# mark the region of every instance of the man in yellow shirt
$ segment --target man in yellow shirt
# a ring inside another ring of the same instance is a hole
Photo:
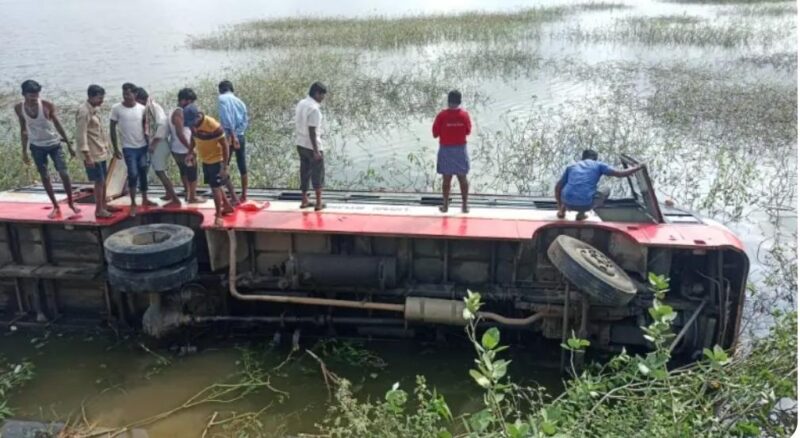
[[[185,125],[191,128],[193,146],[202,165],[204,180],[211,188],[214,199],[216,214],[215,224],[221,225],[222,216],[230,214],[234,211],[228,200],[221,190],[224,184],[236,203],[235,192],[229,178],[226,164],[229,158],[229,147],[221,123],[199,111],[195,104],[189,104],[184,109],[183,116]]]

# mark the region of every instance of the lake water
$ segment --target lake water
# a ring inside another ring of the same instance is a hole
[[[299,16],[356,16],[454,12],[472,10],[511,10],[530,6],[530,2],[478,0],[408,1],[266,2],[258,0],[190,1],[129,0],[123,3],[104,0],[0,0],[6,27],[0,35],[0,90],[14,95],[20,82],[33,77],[44,85],[44,95],[80,101],[88,83],[101,83],[109,92],[109,101],[118,99],[120,84],[129,80],[161,94],[196,83],[199,78],[224,76],[229,69],[252,65],[268,52],[190,50],[186,45],[187,35],[209,34],[224,26],[254,19]],[[30,418],[79,419],[83,404],[91,420],[106,426],[119,426],[179,405],[190,395],[236,370],[241,352],[226,342],[199,346],[199,353],[182,356],[165,348],[156,351],[170,358],[170,365],[159,369],[157,356],[140,347],[138,339],[119,339],[108,334],[62,333],[51,331],[33,334],[19,331],[0,336],[0,352],[13,361],[31,357],[37,368],[36,378],[11,400],[19,416]],[[797,51],[793,39],[782,39],[767,47],[759,45],[725,48],[714,45],[654,45],[609,41],[572,42],[557,35],[575,26],[591,29],[610,27],[616,18],[635,16],[687,15],[716,20],[723,7],[628,0],[628,9],[587,11],[543,26],[542,34],[549,35],[536,43],[536,55],[552,63],[573,63],[600,71],[610,64],[706,66],[710,65],[730,66],[731,83],[796,84],[796,72],[765,66],[735,64],[739,58]],[[505,129],[515,116],[524,119],[534,112],[560,114],[579,100],[608,97],[608,82],[591,75],[567,75],[545,69],[514,79],[489,78],[478,85],[487,100],[469,107],[476,125],[476,136]],[[335,370],[353,379],[364,392],[380,397],[396,380],[410,390],[414,374],[423,374],[451,400],[454,410],[470,410],[481,397],[465,376],[471,361],[468,348],[400,342],[373,342],[366,346],[387,362],[389,366],[364,373],[359,367],[339,366]],[[307,358],[295,361],[274,386],[291,393],[289,400],[264,416],[270,432],[310,432],[326,409],[328,396],[315,363]],[[795,193],[791,192],[786,209],[768,214],[755,206],[740,220],[727,221],[724,214],[713,214],[736,231],[742,239],[753,262],[751,279],[759,283],[772,269],[764,263],[764,250],[779,241],[786,244],[796,233]],[[379,165],[393,156],[427,148],[429,157],[433,152],[428,120],[411,119],[387,133],[343,139],[355,170]],[[198,436],[217,406],[205,406],[170,417],[149,427],[151,437]],[[560,376],[552,369],[531,362],[531,351],[514,350],[514,378],[539,381],[557,390]],[[379,71],[390,72],[405,65],[407,53],[380,53]],[[415,52],[413,59],[422,64],[435,62],[449,47],[443,43]],[[243,401],[223,408],[240,412],[258,409],[274,396],[269,392],[261,398]],[[634,92],[646,97],[654,87],[651,77],[635,81]],[[796,145],[790,158],[794,172],[787,175],[786,185],[796,185]],[[680,196],[680,182],[659,189]],[[289,352],[285,345],[274,353],[279,360]],[[755,184],[766,176],[755,175]],[[189,338],[182,345],[195,345]],[[303,346],[314,345],[309,338]]]

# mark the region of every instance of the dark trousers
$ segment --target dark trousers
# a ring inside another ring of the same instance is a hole
[[[321,150],[322,159],[318,160],[314,160],[314,154],[313,150],[297,146],[298,153],[300,158],[300,188],[302,192],[307,192],[309,188],[309,180],[314,190],[321,190],[324,186],[324,155]]]

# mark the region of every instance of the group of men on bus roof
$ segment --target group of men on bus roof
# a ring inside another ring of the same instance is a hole
[[[78,109],[76,117],[76,142],[89,180],[94,183],[95,215],[98,219],[110,218],[121,209],[108,204],[105,189],[109,161],[113,157],[124,160],[127,171],[127,190],[130,197],[129,215],[136,216],[138,209],[136,194],[141,193],[141,206],[150,207],[159,205],[148,198],[148,172],[151,167],[165,189],[163,208],[180,207],[181,201],[166,171],[171,157],[177,166],[184,189],[186,204],[205,203],[205,199],[197,194],[198,165],[202,168],[204,181],[211,188],[218,224],[241,203],[247,201],[248,177],[246,142],[246,131],[250,120],[246,104],[234,94],[234,85],[225,79],[218,84],[218,120],[204,113],[196,104],[197,96],[190,87],[178,91],[176,106],[168,113],[141,87],[128,82],[122,85],[122,101],[112,105],[108,132],[99,110],[104,101],[105,91],[100,85],[89,85],[86,100]],[[27,80],[20,85],[24,100],[14,107],[20,123],[23,161],[26,165],[33,159],[53,207],[48,217],[54,219],[60,217],[61,212],[49,175],[48,160],[52,162],[64,185],[69,208],[76,214],[81,212],[74,202],[70,178],[61,144],[65,143],[72,158],[76,156],[76,151],[59,120],[56,105],[40,98],[41,87],[35,80]],[[322,196],[325,178],[325,163],[323,141],[323,114],[320,107],[328,91],[325,85],[317,81],[309,87],[308,95],[297,103],[295,111],[295,143],[300,163],[301,210],[313,206],[316,212],[326,208]],[[443,201],[439,208],[442,213],[448,213],[452,176],[457,176],[462,200],[461,213],[469,213],[468,203],[470,163],[466,138],[471,134],[472,124],[469,113],[461,107],[462,95],[455,89],[447,95],[447,107],[438,113],[433,122],[432,135],[439,140],[436,171],[443,176]],[[596,152],[587,149],[580,160],[568,167],[556,185],[559,218],[564,218],[566,210],[578,211],[577,220],[584,220],[588,211],[601,205],[609,193],[596,190],[601,175],[624,177],[636,172],[640,167],[617,170],[599,161]],[[236,158],[242,191],[237,194],[227,172],[232,156]],[[313,205],[308,199],[309,187],[316,193]]]

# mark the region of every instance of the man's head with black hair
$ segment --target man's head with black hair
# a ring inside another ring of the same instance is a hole
[[[37,82],[30,79],[25,81],[21,84],[21,88],[22,94],[27,102],[33,103],[39,99],[39,94],[41,90],[41,85]]]
[[[127,82],[122,85],[123,101],[126,105],[131,106],[135,105],[136,97],[136,92],[138,87],[132,83]]]
[[[142,105],[146,105],[149,97],[149,95],[145,89],[140,87],[136,89],[136,101]]]
[[[93,84],[88,87],[87,92],[88,101],[92,106],[97,107],[102,105],[105,95],[105,91],[102,87],[98,85]]]
[[[448,94],[448,106],[451,108],[456,108],[461,105],[462,100],[462,96],[460,91],[456,90],[451,90]]]
[[[218,88],[219,94],[223,94],[229,92],[234,92],[234,88],[232,82],[228,80],[223,80],[218,84]]]
[[[179,91],[177,96],[178,100],[178,105],[181,107],[185,107],[190,104],[196,101],[197,97],[193,89],[189,88],[184,88]]]
[[[327,87],[320,82],[314,82],[309,89],[309,96],[316,100],[317,102],[321,102],[325,97],[327,93]]]
[[[595,150],[587,149],[583,151],[582,156],[582,160],[588,160],[586,159],[593,160],[598,160],[598,154]]]

